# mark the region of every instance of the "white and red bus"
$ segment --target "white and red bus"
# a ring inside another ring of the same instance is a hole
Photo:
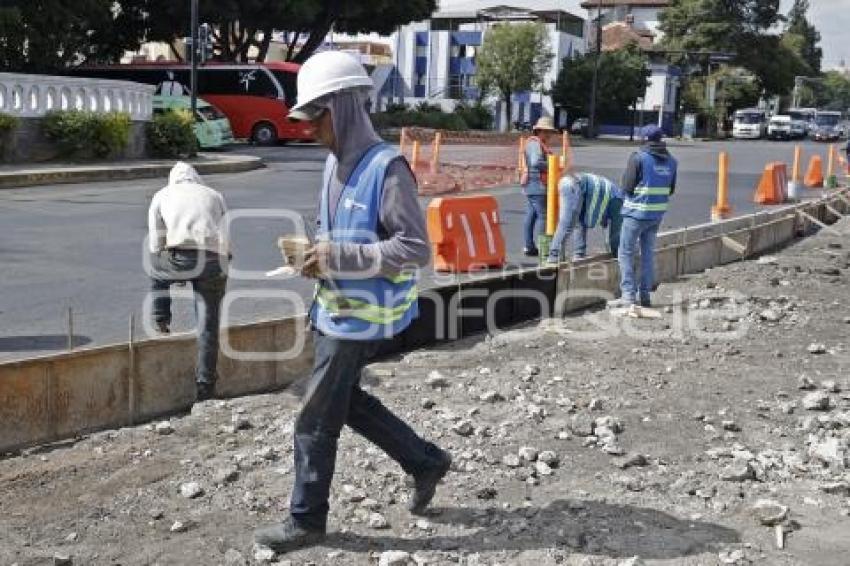
[[[198,96],[222,111],[230,122],[235,138],[248,139],[258,144],[269,145],[282,141],[314,139],[307,123],[287,121],[288,109],[294,105],[296,98],[296,78],[300,65],[280,61],[254,64],[207,63],[198,69]],[[190,65],[178,62],[153,62],[122,65],[98,66],[80,66],[70,72],[76,76],[132,81],[157,86],[157,94],[168,96],[184,96],[190,94]]]

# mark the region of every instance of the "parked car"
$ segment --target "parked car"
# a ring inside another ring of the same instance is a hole
[[[836,128],[839,134],[842,139],[847,139],[850,135],[850,122],[846,121],[842,121],[844,122],[839,123]]]
[[[570,133],[573,135],[578,135],[583,136],[587,135],[589,127],[589,119],[584,117],[580,118],[577,118],[572,124],[570,128]]]
[[[219,148],[234,142],[234,136],[228,119],[218,108],[199,98],[193,127],[200,149],[207,149]],[[173,96],[155,95],[152,102],[154,114],[177,110],[190,111],[191,107],[190,96]]]
[[[792,138],[792,121],[790,116],[786,115],[775,115],[770,120],[768,124],[767,135],[769,139],[780,139],[787,140]]]

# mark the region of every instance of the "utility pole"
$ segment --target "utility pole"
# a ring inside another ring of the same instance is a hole
[[[194,122],[197,111],[197,95],[199,46],[198,37],[198,0],[191,0],[191,35],[190,39],[191,69],[190,75],[191,101],[191,118]]]
[[[598,80],[602,43],[602,0],[597,0],[596,36],[595,40],[596,46],[592,84],[590,105],[588,135],[595,138],[596,130],[596,110],[597,100]]]

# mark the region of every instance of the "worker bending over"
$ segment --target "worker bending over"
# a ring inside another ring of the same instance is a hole
[[[587,230],[599,226],[608,229],[608,245],[610,253],[616,258],[618,252],[621,224],[621,210],[623,202],[623,194],[613,182],[602,176],[590,173],[567,173],[559,182],[560,205],[559,221],[551,245],[548,258],[548,263],[557,263],[565,258],[564,247],[575,230],[572,259],[580,259],[586,257],[587,245]]]

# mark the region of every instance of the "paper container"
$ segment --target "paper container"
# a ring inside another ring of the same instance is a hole
[[[300,270],[305,261],[305,253],[312,246],[306,237],[300,236],[284,236],[278,239],[278,245],[282,253],[285,264],[293,267]]]

